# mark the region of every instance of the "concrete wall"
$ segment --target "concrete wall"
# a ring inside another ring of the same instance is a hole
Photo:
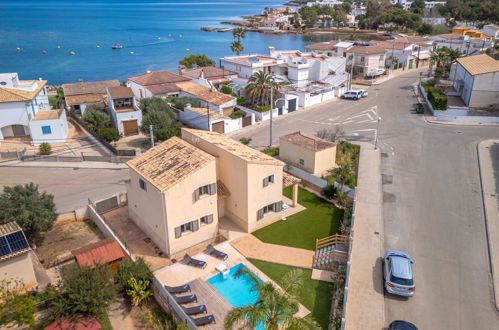
[[[281,139],[279,143],[279,158],[285,162],[297,167],[317,176],[320,176],[324,174],[335,165],[336,153],[336,147],[330,148],[316,152],[292,143],[285,140]],[[304,165],[300,165],[300,159],[303,159]]]
[[[31,257],[30,252],[28,252],[8,259],[0,262],[0,279],[10,280],[11,279],[15,279],[20,280],[25,287],[28,290],[37,286],[38,284],[35,274]]]
[[[153,97],[154,95],[146,88],[132,81],[128,81],[127,80],[126,85],[131,88],[136,98],[139,100],[142,98],[144,98]]]
[[[491,105],[499,105],[499,72],[494,72],[490,73],[484,74],[474,76],[473,86],[469,103],[469,107],[487,107]]]
[[[185,107],[184,111],[179,111],[179,119],[183,122],[187,124],[192,127],[204,130],[208,130],[208,126],[207,117],[201,115],[196,112],[192,111]],[[224,132],[228,133],[242,128],[242,118],[237,119],[216,119],[210,120],[211,125],[218,122],[223,121],[224,123]]]
[[[18,125],[28,126],[30,116],[33,116],[32,108],[30,103],[20,102],[10,102],[8,103],[0,103],[0,140],[3,140],[4,136],[3,137],[2,131],[7,136],[12,136],[12,132],[7,130],[9,128],[3,129],[5,126]],[[25,133],[29,134],[29,130]]]
[[[60,118],[55,120],[38,120],[29,122],[29,126],[32,140],[32,144],[37,145],[45,142],[48,143],[65,143],[68,133],[68,124],[66,114],[63,110]],[[42,126],[51,126],[51,134],[42,134]],[[48,111],[57,111],[55,110],[45,110]]]

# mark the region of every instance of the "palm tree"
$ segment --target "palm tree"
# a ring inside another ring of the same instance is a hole
[[[243,28],[235,28],[232,30],[232,34],[235,40],[236,38],[237,40],[237,41],[241,42],[241,39],[244,39],[246,36],[246,30]]]
[[[245,51],[244,50],[244,47],[241,42],[237,41],[234,41],[231,45],[230,47],[233,52],[234,52],[239,56],[241,52]]]
[[[245,94],[250,98],[251,102],[262,106],[265,105],[270,104],[270,91],[272,90],[274,100],[279,97],[279,84],[274,78],[271,74],[262,71],[258,71],[251,76],[248,80],[248,84],[245,89]]]
[[[252,305],[235,308],[227,315],[224,324],[224,329],[231,329],[239,323],[244,323],[246,327],[252,329],[259,325],[264,325],[266,330],[289,329],[320,329],[320,327],[311,317],[299,318],[294,315],[298,312],[299,304],[296,295],[303,282],[303,273],[301,269],[294,269],[284,275],[280,284],[284,292],[282,292],[273,284],[269,282],[262,282],[250,271],[246,268],[242,268],[234,275],[237,277],[243,275],[250,279],[253,286],[252,290],[258,292],[258,300]]]
[[[338,190],[341,191],[342,189],[348,181],[352,179],[353,172],[351,166],[348,164],[340,164],[339,167],[331,169],[329,172],[334,176],[338,184]]]

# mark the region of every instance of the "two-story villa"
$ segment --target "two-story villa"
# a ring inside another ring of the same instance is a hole
[[[29,137],[32,144],[38,145],[44,142],[51,143],[64,143],[68,133],[68,127],[66,115],[63,110],[52,110],[49,104],[45,80],[19,80],[17,73],[0,74],[0,141],[9,138],[16,138]]]
[[[114,124],[120,135],[130,135],[137,134],[142,123],[142,112],[138,106],[133,92],[131,88],[123,86],[113,87],[107,88],[108,105]]]

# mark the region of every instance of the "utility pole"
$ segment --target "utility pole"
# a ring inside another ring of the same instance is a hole
[[[273,111],[273,86],[271,86],[270,91],[270,125],[269,144],[269,148],[272,147],[272,129]]]
[[[207,112],[207,118],[208,122],[207,123],[208,131],[211,131],[210,118],[209,108],[209,104],[207,102],[206,106]]]
[[[352,60],[350,70],[350,78],[348,90],[351,90],[352,88],[353,73],[353,69],[355,57],[355,55],[356,54],[352,53]]]
[[[381,117],[378,117],[377,120],[377,127],[375,133],[375,140],[374,149],[377,150],[378,140],[378,133],[380,121],[381,121]]]
[[[154,146],[154,138],[153,125],[150,125],[149,127],[150,131],[151,147],[152,149]]]
[[[418,51],[416,64],[416,68],[420,68],[419,67],[420,53],[421,45],[418,45]]]

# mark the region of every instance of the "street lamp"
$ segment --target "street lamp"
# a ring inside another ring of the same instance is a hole
[[[379,126],[381,119],[382,118],[378,116],[377,123],[377,127],[375,133],[375,142],[374,149],[377,150],[378,138],[378,134]]]

